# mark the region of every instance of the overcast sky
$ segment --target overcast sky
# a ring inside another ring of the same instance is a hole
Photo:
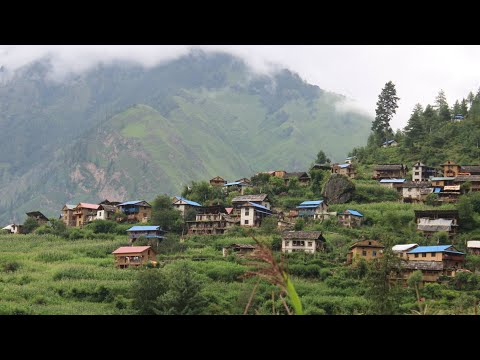
[[[226,51],[242,57],[258,72],[268,72],[279,65],[298,73],[303,79],[326,90],[343,94],[355,100],[361,108],[374,116],[378,96],[386,82],[391,80],[396,86],[397,94],[400,98],[398,110],[391,125],[394,129],[405,126],[415,103],[419,102],[423,105],[433,102],[440,89],[444,90],[451,106],[455,100],[467,96],[469,91],[476,92],[480,86],[480,46],[438,46],[422,45],[368,46],[282,45],[209,45],[207,46],[194,46],[206,49]],[[67,46],[53,45],[29,45],[14,46],[0,46],[0,65],[8,69],[14,69],[42,57],[51,56],[58,74],[83,71],[100,61],[107,63],[114,60],[131,60],[147,66],[152,66],[164,61],[173,59],[188,52],[191,46],[183,45],[161,45],[149,46],[145,45],[105,46],[71,45]]]

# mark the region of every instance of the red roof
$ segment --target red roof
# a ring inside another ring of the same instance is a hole
[[[152,248],[149,246],[131,246],[129,247],[121,247],[111,253],[114,254],[118,254],[137,253],[141,253],[145,251],[146,250]]]
[[[100,205],[87,203],[80,203],[80,204],[76,206],[79,207],[88,209],[92,209],[96,210],[98,209]]]
[[[234,207],[228,207],[230,208],[225,208],[225,209],[228,215],[229,214],[232,212],[233,208]]]

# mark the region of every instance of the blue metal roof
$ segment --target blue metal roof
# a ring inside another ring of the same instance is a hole
[[[362,217],[364,216],[359,212],[355,210],[347,209],[348,212],[352,215]]]
[[[247,203],[254,207],[259,209],[266,210],[270,212],[272,211],[266,207],[263,206],[255,203],[249,202]]]
[[[161,230],[160,227],[161,226],[134,226],[130,228],[125,231],[150,231]]]
[[[175,196],[177,199],[185,202],[189,205],[201,207],[202,205],[199,204],[199,203],[185,199],[185,198],[179,196]]]
[[[148,238],[152,238],[165,239],[165,237],[164,236],[156,235],[146,235],[143,237]]]
[[[402,183],[406,181],[406,179],[384,179],[380,180],[380,183]]]
[[[394,142],[396,140],[389,140],[385,142],[384,141],[383,145],[389,144]]]
[[[434,190],[434,193],[440,193],[441,192],[441,188],[440,187],[436,187]]]
[[[341,168],[345,168],[349,166],[351,166],[351,164],[339,164],[338,166]]]
[[[317,206],[323,203],[324,200],[316,200],[314,201],[305,201],[300,204],[300,206],[309,205],[317,205]]]
[[[128,205],[132,205],[145,201],[143,200],[137,200],[133,201],[130,201],[119,204],[118,206]]]
[[[300,205],[295,208],[299,209],[313,209],[318,208],[318,205]]]
[[[446,252],[448,248],[452,247],[454,245],[439,245],[435,246],[420,246],[416,248],[409,251],[408,253],[411,254],[417,253],[436,252]],[[459,253],[454,251],[449,251],[447,252],[455,253]],[[464,253],[460,253],[461,254],[463,254]]]
[[[433,177],[429,180],[434,181],[450,180],[454,180],[456,178],[454,177]]]
[[[228,186],[237,185],[241,184],[241,182],[230,182],[232,183],[228,183],[224,184],[224,186]]]

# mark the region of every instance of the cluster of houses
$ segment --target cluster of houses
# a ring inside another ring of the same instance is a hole
[[[387,164],[377,165],[374,169],[373,179],[379,180],[380,185],[397,190],[401,195],[404,202],[424,202],[429,194],[433,193],[438,195],[438,201],[442,203],[448,203],[457,202],[462,192],[462,186],[468,183],[469,191],[480,191],[480,165],[461,165],[448,161],[441,165],[441,170],[426,165],[419,161],[412,166],[412,178],[410,182],[405,178],[408,170],[407,166],[400,164]]]

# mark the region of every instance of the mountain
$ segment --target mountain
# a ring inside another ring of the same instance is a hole
[[[242,60],[227,54],[195,51],[186,56],[151,68],[125,63],[101,64],[85,73],[60,80],[51,80],[52,63],[46,59],[22,68],[0,85],[0,130],[3,136],[0,146],[0,223],[23,220],[25,211],[41,210],[48,216],[57,216],[63,204],[84,201],[143,199],[151,200],[159,193],[177,194],[185,184],[219,175],[229,180],[250,176],[259,171],[280,168],[290,171],[306,170],[321,148],[333,159],[341,162],[351,147],[365,145],[372,118],[359,113],[343,110],[344,96],[325,91],[302,80],[297,74],[285,69],[268,76],[254,73]]]

